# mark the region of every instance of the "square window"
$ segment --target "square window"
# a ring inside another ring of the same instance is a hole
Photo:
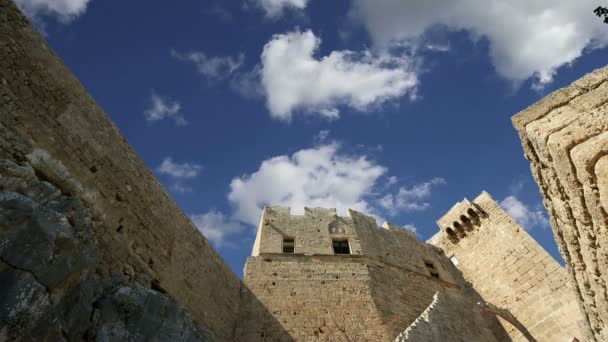
[[[342,240],[334,239],[333,238],[332,243],[334,254],[350,254],[350,250],[348,240]]]
[[[455,257],[457,256],[452,256],[450,259],[450,260],[453,264],[453,265],[457,266],[459,263],[457,258]]]
[[[283,253],[293,254],[295,251],[295,239],[291,237],[285,237],[283,238],[283,242],[282,249]]]

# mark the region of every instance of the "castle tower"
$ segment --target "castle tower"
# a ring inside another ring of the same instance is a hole
[[[427,340],[451,338],[472,341],[494,341],[504,339],[506,335],[493,315],[485,314],[475,303],[480,299],[467,290],[462,275],[439,248],[418,240],[413,233],[387,223],[378,228],[374,219],[352,210],[348,211],[348,217],[339,217],[335,209],[306,208],[303,216],[291,215],[289,208],[270,207],[264,209],[251,257],[247,260],[244,272],[245,284],[291,336],[299,341],[343,341],[352,340],[375,341],[392,341],[401,333],[400,340],[407,341],[426,335]],[[256,331],[243,327],[241,336],[245,340],[264,339],[264,331]],[[437,329],[429,329],[429,318]]]
[[[427,242],[443,249],[474,289],[487,301],[509,311],[516,321],[508,322],[501,318],[501,322],[512,339],[516,341],[527,341],[530,336],[539,341],[566,341],[574,336],[581,339],[582,334],[577,324],[583,323],[583,316],[580,311],[566,271],[520,226],[494,201],[488,193],[483,192],[471,202],[466,199],[456,204],[437,222],[441,230]]]

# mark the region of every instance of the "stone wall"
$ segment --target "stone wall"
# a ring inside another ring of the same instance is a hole
[[[417,319],[433,300],[434,293],[450,291],[463,302],[474,303],[480,298],[463,290],[465,282],[460,272],[439,248],[417,240],[413,233],[387,223],[382,227],[377,227],[375,219],[352,210],[348,210],[348,217],[339,217],[335,209],[305,208],[305,215],[291,215],[289,208],[271,207],[264,210],[251,257],[247,261],[244,274],[244,282],[293,337],[299,340],[349,341],[358,340],[391,341]],[[484,327],[496,334],[495,340],[503,340],[506,335],[494,317],[472,313],[475,323],[468,330]],[[336,238],[348,239],[352,255],[335,255],[330,241]],[[293,253],[282,253],[284,238],[293,239],[295,246]],[[243,341],[259,336],[243,335]],[[458,320],[456,315],[450,319]]]
[[[461,296],[446,292],[438,292],[433,296],[433,301],[420,317],[400,335],[395,340],[395,342],[418,341],[493,341],[497,339],[489,329],[482,327],[478,329],[470,329],[470,327],[479,324],[483,319],[482,315],[475,306],[471,302],[464,300]],[[459,319],[454,319],[454,317],[459,317]]]
[[[240,307],[259,305],[255,297],[243,289],[243,285],[172,199],[116,127],[79,82],[47,45],[44,40],[10,0],[0,0],[0,156],[20,165],[31,167],[37,176],[53,184],[62,192],[80,200],[91,214],[92,236],[98,257],[96,272],[101,276],[117,273],[124,274],[131,283],[165,292],[186,307],[200,325],[209,329],[212,338],[224,341],[232,339],[238,320]],[[270,315],[259,307],[258,315]]]
[[[452,257],[465,278],[484,300],[509,311],[520,324],[514,325],[501,319],[505,329],[514,341],[527,341],[531,337],[539,341],[563,341],[573,337],[583,338],[577,324],[583,320],[570,283],[566,271],[497,204],[485,191],[471,202],[466,199],[458,203],[438,221],[441,230],[427,242],[442,248],[448,257]]]
[[[336,209],[316,208],[305,208],[305,215],[291,215],[290,208],[274,207],[266,207],[263,212],[252,254],[254,256],[266,253],[282,253],[283,238],[293,238],[295,242],[295,254],[313,255],[318,254],[333,255],[332,238],[348,239],[351,254],[365,256],[429,276],[431,275],[426,263],[433,263],[433,271],[438,273],[441,279],[454,283],[463,283],[453,265],[446,259],[441,250],[431,245],[423,243],[417,239],[414,233],[388,223],[379,228],[374,218],[349,209],[347,218],[338,216]]]
[[[582,306],[588,323],[586,328],[597,341],[608,341],[608,296],[607,292],[608,268],[608,66],[589,74],[569,86],[555,92],[513,117],[513,124],[519,133],[526,157],[531,163],[531,169],[544,197],[544,203],[550,215],[552,228],[562,255],[566,261],[576,294]]]

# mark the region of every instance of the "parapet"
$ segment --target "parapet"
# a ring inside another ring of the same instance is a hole
[[[479,225],[483,218],[487,217],[487,214],[482,207],[477,203],[481,199],[491,198],[487,192],[483,191],[472,203],[466,198],[461,201],[456,203],[448,212],[437,221],[437,224],[443,233],[444,232],[448,236],[451,241],[455,242],[467,235],[467,231],[473,230],[475,226]]]

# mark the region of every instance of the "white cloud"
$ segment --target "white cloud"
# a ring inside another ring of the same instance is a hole
[[[509,196],[500,202],[501,207],[520,225],[527,230],[530,230],[536,227],[545,228],[549,226],[549,221],[545,214],[542,210],[537,210],[531,209],[514,196]]]
[[[368,197],[377,181],[388,170],[384,167],[376,164],[363,156],[350,156],[339,153],[339,146],[335,143],[301,150],[290,156],[284,155],[264,160],[256,172],[232,180],[228,197],[234,208],[234,217],[245,223],[257,225],[263,207],[267,205],[290,206],[293,212],[302,214],[304,207],[320,207],[337,208],[341,215],[345,215],[348,207],[369,214],[375,214],[374,210],[368,201]]]
[[[187,61],[194,63],[199,73],[208,79],[213,80],[221,80],[229,78],[234,73],[243,65],[245,58],[244,54],[241,53],[235,57],[229,56],[208,56],[203,52],[199,52],[195,51],[186,53],[182,53],[172,50],[171,55],[178,60]]]
[[[156,169],[158,173],[167,175],[173,178],[180,179],[189,179],[197,177],[202,169],[201,165],[190,163],[177,163],[173,162],[172,158],[166,157],[162,162]]]
[[[23,11],[25,15],[33,19],[45,15],[56,16],[61,21],[66,23],[85,13],[89,0],[15,0],[15,2],[19,8]]]
[[[371,52],[357,53],[350,51],[333,51],[329,55],[319,58],[313,56],[319,49],[320,40],[310,30],[303,32],[299,31],[275,35],[264,47],[262,57],[261,81],[266,95],[267,106],[273,117],[283,120],[290,120],[294,111],[317,113],[327,118],[334,119],[339,116],[339,106],[347,106],[360,111],[367,111],[371,107],[402,96],[408,93],[412,94],[418,82],[416,75],[411,69],[406,58],[392,57],[386,54],[374,56]]]
[[[379,204],[392,215],[395,215],[401,212],[422,211],[427,209],[430,207],[430,203],[426,201],[431,195],[432,189],[434,186],[446,184],[445,179],[437,177],[432,179],[429,181],[417,184],[409,188],[401,187],[396,194],[388,194],[379,200]],[[389,177],[389,182],[392,180]]]
[[[497,72],[505,78],[517,82],[533,77],[535,88],[551,81],[558,67],[574,62],[586,48],[604,47],[608,42],[605,26],[593,16],[592,9],[598,5],[595,0],[490,0],[482,2],[475,0],[456,0],[447,2],[436,0],[419,1],[409,0],[354,0],[351,15],[359,20],[365,25],[377,47],[384,48],[400,44],[413,45],[421,43],[427,30],[432,27],[441,26],[451,31],[466,30],[471,33],[472,39],[487,38],[489,42],[490,56]]]
[[[152,93],[149,102],[149,107],[143,112],[148,123],[153,123],[165,119],[173,119],[178,126],[183,126],[189,124],[180,113],[181,107],[180,103],[167,97],[161,96],[155,93]]]
[[[257,6],[263,9],[267,17],[271,18],[275,18],[281,16],[287,10],[292,9],[297,10],[301,10],[305,9],[309,0],[253,0],[257,5]]]
[[[222,246],[227,243],[226,238],[227,235],[235,234],[240,232],[243,230],[243,226],[239,223],[235,221],[227,219],[223,213],[215,210],[212,210],[204,214],[195,214],[190,216],[192,221],[203,235],[217,246]]]

